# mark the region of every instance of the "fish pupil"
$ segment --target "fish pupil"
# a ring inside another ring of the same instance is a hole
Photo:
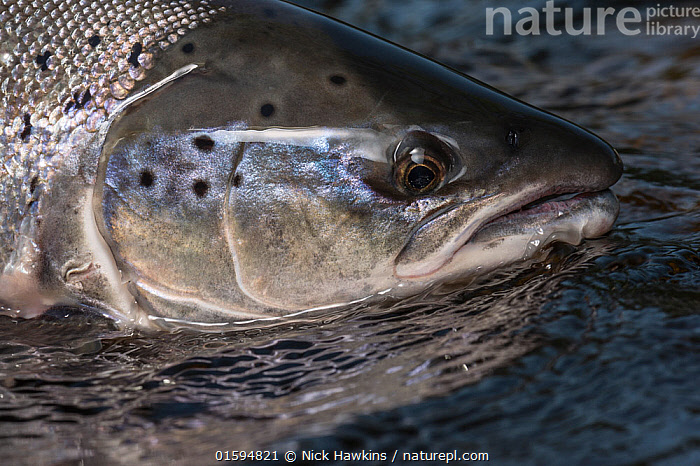
[[[422,191],[431,185],[437,176],[432,169],[424,165],[416,165],[410,169],[407,175],[406,179],[411,188],[417,191]]]

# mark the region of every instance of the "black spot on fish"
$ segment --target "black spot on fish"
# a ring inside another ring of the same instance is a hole
[[[235,188],[239,187],[242,181],[242,178],[240,174],[236,174],[233,178],[232,183]]]
[[[271,18],[275,17],[275,12],[273,9],[269,8],[265,8],[263,11],[264,15],[269,18]]]
[[[275,109],[273,105],[268,103],[269,104],[264,104],[261,108],[260,112],[263,117],[269,117],[274,113]]]
[[[92,96],[91,97],[91,93],[89,89],[87,89],[84,93],[79,103],[80,107],[84,107],[90,100]]]
[[[65,107],[64,110],[66,113],[73,108],[77,109],[76,110],[84,108],[87,103],[89,102],[92,97],[89,88],[81,96],[79,92],[73,93],[73,100],[68,102]]]
[[[332,83],[337,85],[341,85],[345,84],[347,80],[344,76],[340,75],[334,75],[329,78]]]
[[[184,53],[188,54],[193,52],[194,50],[194,44],[192,43],[187,43],[183,45],[181,49]]]
[[[88,44],[93,48],[97,47],[101,41],[101,39],[98,35],[94,35],[89,38],[88,39]]]
[[[140,63],[138,62],[138,58],[142,51],[142,43],[138,42],[132,46],[132,50],[130,55],[127,60],[133,67],[139,67]]]
[[[26,141],[30,135],[31,134],[32,126],[30,120],[31,117],[29,113],[26,113],[23,118],[24,120],[24,125],[25,125],[21,134],[20,133],[20,138],[22,141]]]
[[[152,172],[148,170],[145,170],[140,173],[139,184],[144,187],[148,188],[152,186],[154,182],[154,178]]]
[[[42,54],[38,55],[37,56],[35,60],[36,64],[40,66],[42,71],[44,71],[48,70],[47,59],[52,55],[50,51],[45,51],[43,55]]]
[[[33,194],[38,184],[38,176],[35,175],[31,180],[30,183],[30,193]]]
[[[194,144],[198,149],[206,151],[210,151],[214,148],[215,143],[211,138],[205,135],[195,137]]]
[[[209,185],[206,181],[200,180],[196,180],[192,188],[194,192],[198,197],[203,198],[207,193],[209,189]]]

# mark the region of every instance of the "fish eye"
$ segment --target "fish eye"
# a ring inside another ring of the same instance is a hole
[[[443,185],[454,163],[452,150],[448,145],[432,134],[422,131],[412,131],[406,135],[396,148],[394,155],[394,179],[398,188],[410,194],[423,194],[434,191]]]

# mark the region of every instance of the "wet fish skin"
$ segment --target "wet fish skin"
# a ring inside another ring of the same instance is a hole
[[[0,246],[0,295],[5,312],[30,316],[59,301],[73,301],[65,291],[66,284],[77,276],[71,264],[78,270],[91,263],[92,254],[85,249],[74,220],[52,218],[57,210],[68,218],[85,204],[83,187],[95,183],[98,149],[94,143],[99,128],[118,104],[143,80],[159,54],[188,31],[210,21],[223,7],[204,2],[97,2],[65,1],[32,2],[17,0],[4,0],[0,6],[0,91],[2,106],[0,113],[0,151],[2,155],[0,176]],[[59,240],[75,252],[58,267],[49,257],[49,251]],[[65,203],[48,206],[48,195],[63,190]],[[100,306],[112,293],[103,290],[86,302]],[[114,284],[95,279],[95,288],[113,289]],[[42,231],[45,237],[48,244],[38,244]],[[81,293],[80,302],[91,293]],[[62,229],[49,231],[54,226]]]
[[[2,146],[6,161],[2,184],[8,203],[3,211],[0,295],[5,307],[30,317],[57,303],[91,306],[123,321],[149,323],[148,315],[203,323],[278,316],[309,308],[341,304],[389,290],[397,295],[417,292],[429,283],[485,267],[490,269],[530,253],[521,249],[538,230],[548,231],[542,242],[573,229],[580,233],[572,242],[607,232],[617,214],[617,202],[611,194],[570,202],[571,214],[555,221],[541,214],[501,228],[482,226],[547,194],[604,191],[619,178],[622,166],[614,150],[602,140],[570,123],[522,103],[465,76],[331,20],[280,2],[189,2],[190,7],[126,2],[120,7],[106,2],[96,10],[68,1],[55,8],[69,19],[78,14],[69,32],[67,20],[42,36],[43,18],[21,24],[22,10],[12,5],[0,13],[12,25],[3,30],[1,85],[18,92],[3,95]],[[411,138],[450,159],[440,188],[423,194],[408,192],[397,181],[394,152]],[[507,249],[495,247],[504,231],[519,240]],[[51,34],[67,35],[65,45],[52,49]],[[25,48],[23,32],[36,35],[36,41]],[[128,20],[138,10],[141,29]],[[35,76],[17,77],[31,66]],[[476,234],[468,249],[461,246]]]

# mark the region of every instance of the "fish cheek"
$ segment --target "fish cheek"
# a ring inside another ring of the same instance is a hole
[[[279,148],[275,151],[251,146],[237,168],[234,178],[239,183],[230,190],[225,216],[229,244],[236,266],[236,275],[240,289],[257,301],[276,308],[295,310],[346,303],[373,294],[391,274],[391,249],[394,236],[389,233],[392,222],[383,220],[372,200],[360,201],[362,187],[343,170],[342,164],[323,159],[310,148]]]

